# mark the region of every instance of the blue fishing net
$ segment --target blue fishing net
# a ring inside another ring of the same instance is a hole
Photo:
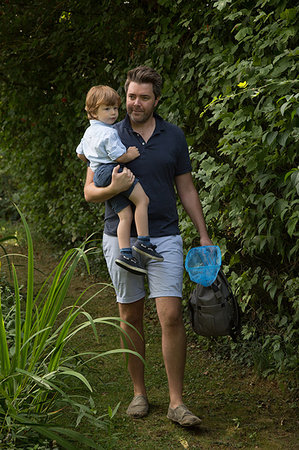
[[[202,246],[193,248],[189,251],[186,257],[185,263],[185,267],[188,273],[191,280],[206,287],[211,285],[215,281],[221,266],[221,252],[219,246]]]

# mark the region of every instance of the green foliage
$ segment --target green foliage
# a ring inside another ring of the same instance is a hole
[[[78,426],[82,419],[88,420],[97,429],[103,431],[112,439],[110,421],[115,416],[118,406],[113,411],[109,407],[107,417],[98,415],[92,397],[93,389],[88,380],[84,375],[82,369],[91,360],[115,353],[132,353],[142,359],[137,353],[126,348],[99,352],[68,353],[67,344],[79,332],[90,326],[98,341],[96,325],[108,324],[121,331],[119,318],[107,317],[93,319],[85,309],[87,303],[104,289],[105,285],[89,299],[81,302],[84,291],[69,308],[64,308],[64,301],[79,261],[83,260],[89,270],[87,254],[91,250],[85,250],[83,245],[79,248],[69,250],[63,257],[55,270],[49,275],[36,295],[34,294],[33,245],[31,234],[24,216],[20,213],[27,237],[28,255],[26,298],[21,297],[15,266],[12,263],[14,293],[6,286],[0,289],[0,444],[8,445],[15,444],[23,449],[38,435],[55,441],[65,449],[73,449],[73,441],[98,449],[102,448],[100,444],[72,429],[65,429],[51,423],[66,407],[74,417]],[[87,398],[68,392],[71,379],[81,383],[89,393]],[[60,325],[58,319],[62,314],[63,318]],[[85,320],[78,322],[79,315]]]
[[[278,336],[296,351],[298,305],[295,300],[298,295],[298,208],[299,175],[297,155],[298,128],[298,66],[297,25],[298,6],[291,0],[260,0],[250,3],[243,0],[222,0],[202,3],[164,0],[99,2],[94,0],[83,2],[49,2],[39,0],[38,5],[27,1],[26,6],[7,3],[2,7],[0,34],[3,44],[0,54],[1,68],[1,143],[0,157],[17,186],[21,204],[41,231],[54,240],[66,242],[81,240],[95,231],[102,231],[103,205],[86,205],[82,193],[85,168],[75,159],[75,149],[87,124],[83,108],[85,95],[91,84],[108,83],[122,93],[126,70],[142,63],[155,67],[163,75],[164,85],[159,114],[184,128],[190,149],[196,186],[200,194],[211,237],[221,248],[225,265],[247,321],[258,316],[258,321],[252,329],[252,339],[263,339],[269,353]],[[182,231],[187,250],[199,241],[193,226],[179,207]],[[263,331],[265,320],[272,321],[273,327],[268,333]],[[278,367],[287,367],[289,351],[281,363],[277,360]]]
[[[298,336],[298,239],[298,169],[297,165],[298,119],[298,49],[296,45],[296,15],[299,9],[288,2],[256,2],[251,5],[243,1],[222,2],[214,2],[214,8],[201,6],[197,12],[189,2],[183,8],[179,1],[172,4],[164,24],[157,18],[153,19],[158,32],[149,38],[160,47],[160,54],[155,54],[154,67],[167,67],[165,97],[161,110],[172,120],[184,126],[190,146],[194,175],[211,235],[221,247],[225,263],[230,269],[230,280],[240,301],[244,316],[250,324],[257,315],[258,322],[251,330],[250,339],[262,341],[263,352],[275,356],[270,365],[272,371],[287,372],[296,368],[294,358]],[[196,232],[180,208],[181,223],[187,250],[197,242]],[[162,52],[166,41],[170,42],[174,35],[178,45],[174,45],[171,56]],[[274,325],[268,335],[264,325],[268,320]],[[278,339],[281,343],[278,355]],[[173,25],[167,28],[166,21]],[[169,2],[159,2],[165,6]]]
[[[0,80],[1,148],[0,160],[10,172],[18,188],[20,199],[13,199],[30,214],[30,220],[36,223],[39,230],[58,242],[71,243],[91,235],[90,230],[102,232],[104,205],[88,205],[83,198],[83,185],[86,168],[76,156],[75,150],[88,123],[84,109],[85,95],[93,84],[110,84],[118,90],[120,82],[113,79],[121,72],[123,77],[130,53],[139,45],[138,26],[145,22],[142,9],[138,8],[138,2],[127,2],[117,1],[99,2],[94,0],[53,2],[40,0],[26,2],[27,5],[9,2],[2,4],[0,17],[1,61]]]

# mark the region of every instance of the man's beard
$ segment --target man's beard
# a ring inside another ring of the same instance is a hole
[[[148,119],[152,117],[153,113],[153,110],[146,112],[145,112],[142,110],[134,110],[133,108],[129,108],[131,109],[128,109],[128,114],[130,118],[133,122],[142,124],[143,123],[147,122]],[[137,115],[134,115],[134,112],[138,112],[137,113]]]

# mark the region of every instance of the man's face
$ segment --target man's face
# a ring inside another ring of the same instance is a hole
[[[130,82],[127,92],[126,99],[126,105],[128,114],[130,118],[131,122],[140,124],[145,123],[148,119],[152,117],[154,109],[157,104],[159,99],[156,99],[153,91],[153,87],[151,83],[142,83]]]

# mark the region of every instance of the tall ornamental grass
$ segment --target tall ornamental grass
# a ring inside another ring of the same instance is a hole
[[[34,291],[34,269],[33,246],[30,230],[23,215],[18,209],[25,229],[28,248],[28,272],[25,303],[21,297],[17,274],[14,264],[11,264],[14,288],[14,301],[11,310],[7,314],[7,305],[2,304],[0,291],[0,448],[4,443],[9,449],[12,444],[23,448],[32,443],[32,436],[54,440],[65,449],[74,449],[74,440],[91,448],[101,448],[100,444],[72,429],[67,429],[56,425],[59,421],[59,415],[66,410],[74,415],[74,425],[78,425],[83,417],[99,429],[100,441],[110,429],[109,421],[117,411],[117,407],[113,410],[109,407],[107,416],[98,416],[92,397],[93,389],[87,378],[82,374],[82,367],[92,359],[119,352],[132,353],[140,357],[137,353],[126,348],[109,350],[101,353],[90,352],[67,354],[66,345],[74,335],[88,327],[92,328],[96,340],[98,340],[96,324],[109,324],[121,331],[119,318],[110,317],[93,319],[84,309],[87,303],[104,289],[106,285],[102,286],[98,292],[79,305],[81,299],[86,290],[76,299],[70,308],[62,307],[79,261],[83,260],[89,273],[89,267],[85,245],[67,251],[54,271],[49,275],[35,296]],[[69,392],[70,379],[82,384],[89,394],[86,398],[73,395]],[[57,320],[61,312],[66,316],[60,325]],[[86,321],[75,322],[79,315],[83,315]],[[13,314],[14,326],[13,332],[10,326]]]

